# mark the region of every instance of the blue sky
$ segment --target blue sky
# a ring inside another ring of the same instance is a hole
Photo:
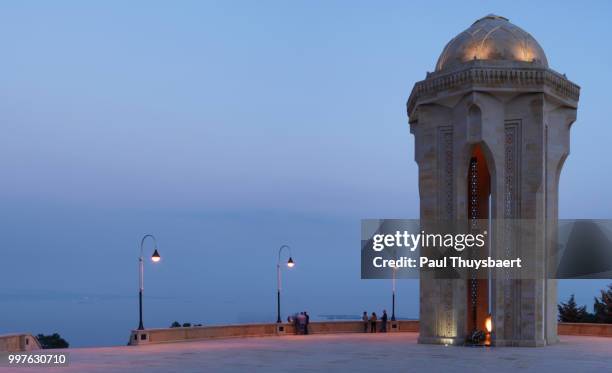
[[[414,83],[431,71],[446,42],[488,12],[503,15],[532,34],[544,48],[551,66],[582,87],[578,119],[572,129],[571,153],[562,172],[560,192],[561,218],[609,218],[612,159],[610,155],[609,96],[612,28],[609,24],[612,7],[609,2],[578,3],[488,2],[199,2],[41,2],[5,1],[0,6],[0,175],[1,225],[0,296],[12,301],[0,331],[24,330],[47,331],[56,325],[81,345],[91,344],[77,329],[89,316],[112,310],[121,342],[126,330],[135,325],[136,242],[144,232],[158,235],[163,262],[147,269],[147,296],[159,305],[147,308],[149,323],[160,327],[178,318],[194,322],[266,320],[274,313],[275,249],[285,242],[293,246],[298,266],[287,277],[287,310],[311,309],[316,313],[352,313],[388,306],[388,282],[359,280],[359,218],[414,218],[418,216],[417,169],[413,160],[414,142],[408,128],[404,105]],[[606,281],[562,283],[561,297],[577,292],[577,301],[591,305],[594,294]],[[400,314],[416,318],[418,293],[416,280],[400,283]],[[24,308],[38,310],[42,307],[77,310],[72,323],[39,315],[26,318]],[[56,299],[71,299],[42,305],[34,301],[42,293],[55,294]],[[174,297],[192,306],[170,308],[164,297]],[[116,331],[103,335],[107,344],[117,343]]]

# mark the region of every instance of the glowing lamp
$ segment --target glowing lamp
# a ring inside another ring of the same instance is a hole
[[[159,262],[161,260],[161,256],[159,254],[157,249],[156,248],[151,258],[152,261],[155,262]]]
[[[292,258],[290,257],[287,263],[287,266],[290,268],[294,267],[295,264]]]

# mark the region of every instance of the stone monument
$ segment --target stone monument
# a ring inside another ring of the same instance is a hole
[[[575,121],[580,88],[562,75],[550,69],[543,49],[531,35],[501,16],[489,15],[478,20],[448,43],[439,58],[434,71],[426,74],[426,79],[415,84],[407,103],[411,133],[415,135],[415,157],[419,170],[420,220],[484,219],[493,222],[521,219],[533,221],[533,229],[516,237],[504,231],[503,223],[490,223],[490,251],[500,254],[504,251],[511,256],[522,256],[535,263],[540,272],[538,278],[440,279],[421,273],[420,288],[420,343],[463,344],[472,331],[486,329],[488,320],[492,320],[490,344],[500,346],[542,346],[557,342],[557,284],[546,263],[554,257],[558,210],[558,188],[560,172],[569,151],[570,126]]]

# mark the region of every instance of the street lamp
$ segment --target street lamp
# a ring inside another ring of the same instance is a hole
[[[396,272],[397,268],[396,267],[392,267],[392,310],[391,321],[396,321],[395,312],[395,308],[396,288]],[[397,259],[397,253],[395,248],[393,248],[392,251],[393,259]]]
[[[158,262],[162,259],[161,258],[159,254],[157,249],[155,249],[153,254],[151,258],[152,261],[154,262]]]
[[[392,269],[393,278],[392,279],[392,310],[391,321],[396,321],[395,312],[395,308],[396,288],[396,269],[394,266]]]
[[[152,262],[156,263],[160,261],[161,257],[158,251],[157,246],[157,242],[154,236],[150,234],[146,234],[142,239],[140,245],[139,268],[139,325],[138,330],[144,330],[143,321],[143,307],[142,302],[144,286],[144,263],[143,259],[144,243],[147,238],[151,238],[154,243],[154,251],[151,257]]]
[[[278,253],[277,270],[277,323],[281,323],[280,308],[280,304],[281,282],[281,256],[282,250],[286,248],[289,252],[289,258],[287,262],[287,267],[290,268],[294,267],[295,264],[292,258],[291,252],[291,248],[287,245],[282,245],[279,249]]]

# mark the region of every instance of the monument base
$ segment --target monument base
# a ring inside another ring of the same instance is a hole
[[[465,339],[457,337],[427,337],[419,336],[418,341],[419,344],[430,344],[453,345],[465,345]]]
[[[530,339],[493,339],[492,344],[493,346],[504,347],[543,347],[549,344],[543,339],[538,339],[534,340]]]

